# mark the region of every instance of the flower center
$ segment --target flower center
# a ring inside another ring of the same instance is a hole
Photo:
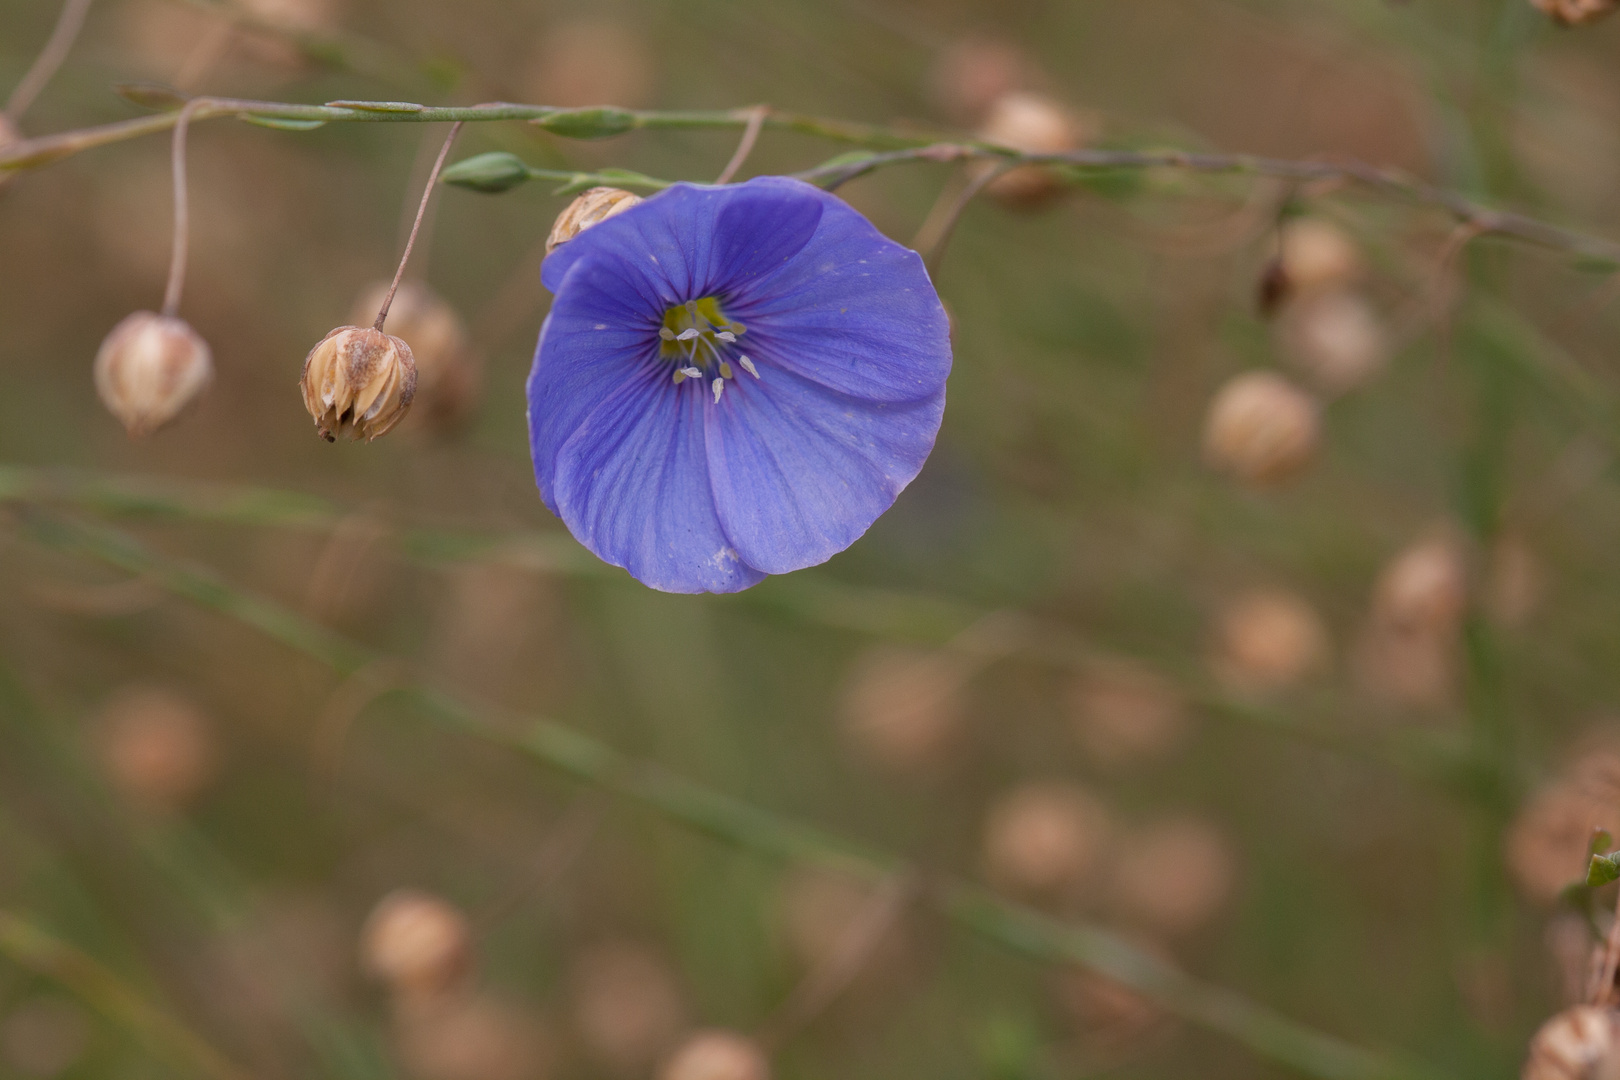
[[[672,377],[674,384],[679,385],[690,378],[701,384],[708,379],[716,404],[720,402],[726,382],[734,378],[733,360],[756,380],[761,376],[751,359],[740,351],[739,340],[747,331],[743,324],[728,319],[722,310],[718,297],[709,296],[666,309],[660,329],[660,357],[676,365]]]

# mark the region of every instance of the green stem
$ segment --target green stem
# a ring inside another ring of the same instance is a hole
[[[1049,962],[1081,964],[1118,981],[1187,1019],[1231,1038],[1262,1055],[1323,1080],[1438,1077],[1429,1067],[1368,1051],[1310,1029],[1230,991],[1205,984],[1148,955],[1103,928],[1061,922],[1002,900],[966,882],[942,879],[929,888],[926,898],[941,914],[999,944]],[[901,867],[901,861],[722,794],[653,764],[633,759],[563,725],[544,719],[515,722],[420,684],[411,690],[429,712],[459,731],[509,747],[560,771],[639,801],[667,817],[748,850],[778,859],[831,863],[875,880],[885,879]],[[125,534],[33,513],[23,519],[28,534],[47,546],[98,560],[146,578],[178,596],[250,625],[290,648],[346,674],[381,659],[375,653],[268,600],[232,588],[207,569],[159,557]]]

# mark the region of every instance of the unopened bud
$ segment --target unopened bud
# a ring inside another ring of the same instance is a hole
[[[1306,298],[1290,311],[1280,328],[1282,344],[1296,364],[1308,374],[1317,385],[1331,393],[1343,393],[1367,381],[1387,364],[1390,348],[1385,327],[1369,303],[1358,294],[1345,290],[1331,290]]]
[[[990,811],[984,835],[984,859],[990,879],[1001,888],[1017,893],[1032,894],[1067,893],[1084,884],[1098,865],[1109,843],[1111,831],[1110,816],[1104,804],[1088,791],[1075,785],[1052,783],[1029,783],[1004,796]]]
[[[1533,5],[1559,23],[1566,25],[1576,25],[1592,21],[1614,10],[1617,5],[1615,0],[1532,0]]]
[[[455,985],[465,976],[470,965],[470,930],[466,919],[457,908],[437,896],[414,889],[399,889],[385,896],[373,909],[360,933],[360,957],[364,970],[402,995],[418,999],[432,997]]]
[[[1027,153],[1054,154],[1075,150],[1085,142],[1087,125],[1057,102],[1042,95],[1025,91],[1015,91],[1003,95],[994,102],[978,135],[984,141]],[[1013,169],[992,181],[984,190],[988,194],[1012,205],[1035,205],[1061,188],[1061,179],[1050,169],[1039,166],[1026,166]]]
[[[1240,481],[1259,486],[1275,484],[1298,474],[1314,456],[1319,438],[1319,416],[1315,401],[1287,380],[1271,372],[1251,372],[1234,377],[1220,389],[1211,403],[1204,431],[1204,453],[1210,464],[1237,477]]]
[[[386,433],[404,417],[415,395],[417,372],[410,346],[401,339],[367,327],[347,326],[334,329],[311,350],[305,361],[301,383],[304,402],[322,438],[332,443],[341,435],[354,440],[372,440]]]
[[[414,411],[437,429],[449,429],[465,418],[477,402],[482,365],[465,326],[455,309],[425,284],[407,280],[399,286],[389,311],[388,324],[393,335],[409,344],[417,375]],[[387,295],[389,282],[378,282],[369,287],[356,302],[351,317],[361,326],[377,311]]]
[[[201,337],[183,320],[142,310],[125,317],[104,339],[93,366],[97,392],[106,406],[133,437],[147,435],[174,419],[210,382],[213,367],[211,351]]]
[[[587,190],[578,196],[557,218],[547,240],[546,251],[547,255],[585,230],[629,209],[643,201],[640,197],[624,190],[608,187],[595,187]]]
[[[1325,664],[1329,651],[1327,631],[1318,615],[1302,597],[1283,590],[1263,589],[1239,597],[1222,609],[1217,619],[1215,668],[1221,680],[1239,692],[1265,693],[1288,687]]]
[[[659,1074],[659,1080],[770,1080],[771,1073],[768,1061],[759,1043],[745,1036],[728,1030],[712,1029],[698,1032],[689,1037],[664,1065]]]
[[[208,720],[191,701],[171,691],[154,687],[129,687],[115,693],[101,708],[95,735],[98,754],[113,785],[131,802],[148,809],[172,811],[189,801],[213,779],[218,755]]]
[[[530,169],[520,158],[508,152],[496,151],[482,154],[460,161],[443,170],[440,177],[443,183],[491,194],[503,193],[527,181],[530,177]]]
[[[1544,1023],[1531,1040],[1527,1059],[1521,1075],[1523,1080],[1613,1080],[1620,1075],[1620,1014],[1605,1006],[1581,1005],[1563,1011]]]

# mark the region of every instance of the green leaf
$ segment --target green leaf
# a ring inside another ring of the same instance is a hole
[[[503,193],[531,179],[531,170],[521,159],[508,152],[496,151],[482,154],[457,162],[444,170],[441,175],[442,182],[486,193]]]
[[[1600,827],[1594,829],[1589,844],[1589,854],[1594,855],[1601,854],[1613,846],[1613,836],[1606,830]]]
[[[239,118],[245,122],[262,127],[287,131],[310,131],[325,126],[326,121],[320,120],[273,117],[250,114],[243,114]]]
[[[1620,269],[1620,264],[1613,260],[1599,256],[1589,255],[1579,255],[1574,258],[1572,265],[1576,270],[1596,274],[1611,274]]]
[[[1620,878],[1620,868],[1612,857],[1593,855],[1589,865],[1587,880],[1588,885],[1595,888],[1616,880]]]
[[[615,136],[630,130],[637,124],[635,115],[625,110],[609,107],[595,107],[557,111],[530,122],[560,136],[576,139],[595,139]]]
[[[126,101],[137,106],[157,111],[172,111],[182,108],[190,99],[181,92],[162,84],[144,82],[115,84],[112,87],[113,92]]]

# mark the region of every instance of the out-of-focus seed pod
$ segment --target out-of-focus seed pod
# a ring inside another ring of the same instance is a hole
[[[767,1057],[757,1041],[735,1032],[719,1029],[697,1031],[681,1045],[659,1071],[659,1080],[770,1080],[771,1072]]]
[[[209,720],[188,698],[159,687],[131,686],[116,692],[102,705],[93,736],[98,755],[114,787],[128,800],[148,810],[176,811],[198,794],[215,776],[218,756]]]
[[[1390,346],[1385,326],[1363,296],[1346,289],[1334,289],[1303,298],[1291,308],[1279,326],[1280,341],[1287,355],[1315,384],[1330,394],[1344,393],[1368,381],[1389,364]]]
[[[1377,622],[1401,629],[1420,629],[1441,632],[1453,630],[1460,622],[1468,600],[1467,569],[1460,541],[1448,530],[1438,529],[1403,550],[1388,563],[1378,578],[1373,596],[1373,618]]]
[[[1543,936],[1547,954],[1551,959],[1564,1005],[1580,1004],[1586,1000],[1590,983],[1593,977],[1592,965],[1595,958],[1600,963],[1604,946],[1595,940],[1591,927],[1582,915],[1568,910],[1553,915],[1548,921]]]
[[[451,429],[465,419],[476,405],[482,378],[481,359],[472,345],[466,327],[454,309],[423,282],[402,281],[389,309],[388,326],[393,335],[407,343],[416,366],[417,378],[413,410],[437,430]],[[377,282],[368,287],[358,299],[350,316],[356,325],[363,325],[374,316],[386,297],[390,282]]]
[[[1002,797],[990,810],[984,832],[984,861],[989,879],[999,888],[1018,895],[1061,896],[1076,892],[1088,883],[1107,851],[1113,829],[1107,807],[1086,789],[1066,783],[1034,782],[1023,785]]]
[[[1490,552],[1482,588],[1482,608],[1492,621],[1503,628],[1512,629],[1520,627],[1532,616],[1539,605],[1545,589],[1543,569],[1534,552],[1522,539],[1510,535],[1500,538]]]
[[[332,443],[340,436],[355,440],[371,440],[385,434],[405,416],[415,396],[417,376],[411,347],[399,338],[368,327],[346,326],[333,329],[307,354],[300,386],[306,407],[313,418],[321,437]]]
[[[587,190],[574,199],[572,203],[559,214],[547,239],[545,251],[547,255],[585,230],[629,209],[643,201],[641,197],[624,190],[608,187],[596,187]]]
[[[924,771],[939,764],[958,739],[966,717],[962,690],[972,670],[959,660],[940,652],[885,646],[870,650],[857,664],[844,688],[841,707],[844,734],[854,752],[880,766],[903,772]]]
[[[593,947],[579,957],[572,971],[573,1022],[586,1052],[599,1067],[616,1076],[642,1075],[668,1052],[686,1023],[686,1011],[676,977],[659,957],[646,948],[627,942],[613,942]]]
[[[1421,628],[1402,628],[1373,621],[1363,628],[1354,648],[1353,667],[1359,684],[1370,697],[1395,706],[1432,710],[1444,709],[1454,702],[1457,678],[1456,634]]]
[[[657,53],[631,23],[591,17],[558,25],[544,34],[535,51],[526,86],[528,100],[569,108],[609,104],[632,109],[649,103],[657,80]]]
[[[413,1002],[395,1012],[395,1038],[399,1056],[409,1075],[417,1080],[535,1080],[550,1072],[549,1040],[542,1025],[528,1011],[488,994],[455,994]]]
[[[1504,859],[1510,874],[1527,897],[1546,904],[1555,901],[1566,886],[1585,878],[1590,843],[1595,828],[1620,836],[1620,750],[1601,744],[1584,749],[1560,775],[1527,798],[1504,838]]]
[[[1242,373],[1228,381],[1212,400],[1206,420],[1203,438],[1205,458],[1213,466],[1253,486],[1275,485],[1296,476],[1313,459],[1320,437],[1320,422],[1316,401],[1282,377],[1268,371]]]
[[[1548,1020],[1532,1037],[1521,1080],[1617,1080],[1620,1076],[1620,1016],[1612,1008],[1590,1005],[1581,1005],[1567,1009]]]
[[[1235,690],[1246,693],[1268,693],[1291,686],[1327,664],[1330,653],[1329,636],[1325,625],[1310,604],[1294,592],[1278,589],[1259,589],[1237,597],[1222,608],[1216,622],[1216,652],[1213,665],[1220,680]]]
[[[132,436],[146,436],[174,419],[209,383],[214,368],[209,345],[185,322],[177,318],[141,310],[126,317],[103,339],[94,364],[95,385],[101,400]]]
[[[1290,293],[1302,296],[1322,290],[1341,287],[1358,279],[1363,271],[1362,259],[1356,243],[1338,226],[1321,218],[1301,217],[1291,219],[1282,226],[1279,235],[1279,255]]]
[[[1057,102],[1043,95],[1026,91],[1014,91],[1003,95],[992,103],[978,134],[982,140],[1028,153],[1061,153],[1078,149],[1087,138],[1086,125],[1076,116]],[[1062,180],[1050,169],[1038,165],[1014,168],[986,185],[985,193],[1009,205],[1036,206],[1062,188]]]
[[[470,972],[472,955],[470,929],[465,917],[456,907],[440,897],[416,889],[399,889],[384,896],[370,913],[361,931],[359,951],[362,968],[397,994],[421,999],[443,994],[464,980]]]
[[[1109,877],[1109,893],[1118,916],[1151,931],[1175,935],[1188,933],[1204,926],[1230,897],[1236,875],[1233,856],[1225,836],[1215,825],[1203,819],[1191,816],[1170,818],[1129,833],[1116,844],[1117,853]]]
[[[1532,0],[1534,6],[1558,22],[1565,25],[1577,25],[1590,22],[1616,9],[1616,0]]]
[[[1115,662],[1090,666],[1070,683],[1067,706],[1076,738],[1093,762],[1110,768],[1163,758],[1183,745],[1193,728],[1183,699],[1171,684],[1148,668],[1134,663]]]
[[[978,124],[996,101],[1017,90],[1028,81],[1030,63],[1017,46],[1005,40],[981,36],[969,36],[952,43],[939,54],[929,74],[930,96],[943,113],[956,122],[967,125]]]
[[[48,1080],[67,1072],[83,1058],[90,1045],[91,1029],[83,1010],[72,1002],[56,998],[35,998],[24,1002],[13,1009],[0,1022],[0,1057],[13,1073],[25,1077]]]

